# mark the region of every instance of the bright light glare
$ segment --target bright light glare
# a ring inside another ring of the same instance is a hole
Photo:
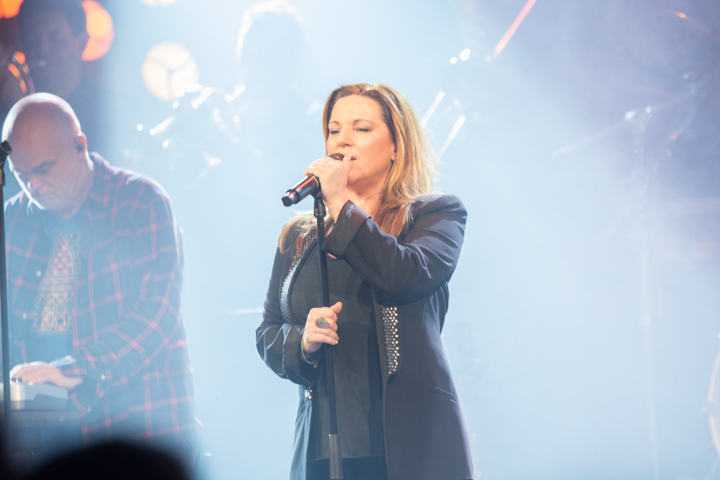
[[[10,18],[18,14],[20,5],[23,0],[0,0],[0,18]]]
[[[154,7],[161,7],[168,6],[174,3],[175,3],[176,0],[139,0],[143,3],[149,6]]]
[[[496,55],[500,53],[523,21],[525,17],[533,6],[537,0],[528,0],[528,1],[523,8],[520,13],[502,38],[495,48],[494,51]]]
[[[172,101],[179,97],[189,85],[196,84],[199,79],[199,73],[197,63],[190,52],[183,45],[172,42],[162,42],[151,48],[146,55],[142,65],[142,78],[147,89],[156,97],[164,101]]]
[[[82,5],[86,14],[86,28],[89,38],[87,45],[82,55],[82,60],[89,61],[95,60],[103,56],[109,49],[114,38],[114,28],[112,18],[105,8],[96,1],[92,0],[83,0]]]

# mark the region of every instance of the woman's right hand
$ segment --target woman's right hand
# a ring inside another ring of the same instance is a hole
[[[338,302],[330,307],[323,307],[311,309],[308,315],[302,339],[302,346],[305,353],[310,354],[319,350],[324,342],[335,346],[338,342],[339,338],[337,334],[337,315],[342,311],[342,303]]]
[[[312,163],[305,171],[305,175],[314,175],[319,181],[321,185],[323,201],[333,219],[336,221],[339,214],[345,204],[349,199],[346,188],[347,182],[347,176],[352,166],[350,155],[344,155],[342,162],[331,157],[324,157]]]

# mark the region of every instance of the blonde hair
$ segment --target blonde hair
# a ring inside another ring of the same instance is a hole
[[[389,130],[396,149],[395,161],[390,171],[381,204],[374,218],[382,231],[397,237],[406,231],[412,220],[411,203],[420,197],[432,192],[435,172],[435,162],[419,121],[408,100],[401,94],[387,85],[376,83],[357,83],[339,87],[332,92],[325,103],[322,120],[324,137],[327,143],[329,132],[328,126],[334,106],[339,99],[353,95],[365,96],[373,99],[380,105],[385,123]],[[279,239],[278,245],[282,252],[291,247],[292,231],[300,231],[294,243],[294,248],[300,248],[305,237],[316,228],[314,216],[305,214],[295,218],[285,225]]]

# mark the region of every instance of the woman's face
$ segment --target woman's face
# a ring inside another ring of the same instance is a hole
[[[373,99],[365,96],[351,95],[337,100],[333,108],[328,126],[328,136],[326,145],[328,154],[338,153],[351,156],[351,167],[348,173],[347,186],[357,192],[384,188],[394,157],[395,146],[388,128],[383,119],[381,106]]]

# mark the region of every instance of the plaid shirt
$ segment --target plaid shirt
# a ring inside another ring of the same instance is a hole
[[[173,444],[183,447],[193,442],[196,428],[192,413],[193,387],[186,337],[180,311],[182,260],[180,233],[175,224],[168,198],[158,184],[131,172],[113,168],[102,158],[93,154],[94,176],[92,188],[79,212],[83,226],[80,250],[80,265],[71,320],[72,356],[55,362],[65,376],[81,376],[84,383],[69,392],[71,400],[81,413],[84,443],[119,437],[141,439],[150,444]],[[26,355],[24,340],[30,331],[37,292],[51,256],[53,243],[48,233],[45,216],[22,191],[6,203],[6,241],[12,365],[34,360]]]

